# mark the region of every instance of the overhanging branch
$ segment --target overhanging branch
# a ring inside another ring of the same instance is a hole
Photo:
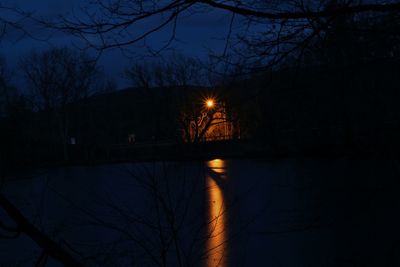
[[[239,6],[234,6],[214,1],[208,0],[197,0],[188,2],[197,2],[205,4],[215,8],[226,10],[237,14],[245,16],[249,16],[274,20],[287,19],[294,19],[317,18],[335,16],[355,13],[368,12],[381,12],[400,11],[400,3],[384,4],[369,4],[350,6],[345,6],[339,7],[332,9],[328,9],[317,11],[284,12],[266,12],[260,11],[253,9],[243,8]]]
[[[57,243],[51,239],[32,224],[11,202],[4,196],[0,194],[0,207],[7,213],[10,218],[14,220],[19,230],[27,235],[43,249],[44,253],[58,260],[66,266],[71,267],[79,267],[84,265],[79,262],[67,251]]]

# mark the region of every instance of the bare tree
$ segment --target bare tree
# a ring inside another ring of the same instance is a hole
[[[7,101],[9,88],[7,75],[6,72],[6,66],[4,58],[1,57],[0,60],[0,117],[1,117],[5,114],[5,110]]]
[[[42,250],[42,252],[37,261],[35,266],[45,266],[49,256],[57,260],[66,266],[83,266],[72,254],[70,251],[53,240],[43,231],[33,224],[30,219],[23,215],[19,209],[6,197],[2,194],[0,194],[0,205],[11,220],[14,225],[8,225],[3,221],[4,217],[0,219],[0,228],[2,232],[6,232],[6,234],[0,234],[0,238],[9,239],[17,238],[21,234],[25,234],[33,240]]]
[[[382,14],[394,13],[400,11],[400,5],[398,1],[383,2],[375,1],[367,2],[355,0],[345,1],[341,0],[307,1],[296,0],[292,1],[262,1],[256,0],[234,1],[189,0],[163,1],[142,0],[140,1],[122,0],[107,1],[97,0],[92,2],[84,11],[85,16],[64,18],[56,23],[56,27],[81,37],[86,41],[88,46],[101,50],[116,47],[120,48],[139,43],[149,45],[146,41],[150,35],[162,30],[170,30],[170,36],[161,47],[149,47],[150,51],[157,52],[171,45],[176,38],[177,33],[176,29],[184,22],[186,16],[190,16],[196,13],[207,13],[217,9],[231,17],[227,27],[226,44],[224,52],[216,54],[231,64],[235,64],[239,61],[245,61],[247,68],[242,70],[254,70],[281,64],[291,57],[300,57],[320,39],[324,39],[331,26],[335,21],[344,17],[353,17],[357,19],[364,17],[374,18]],[[225,55],[236,55],[228,60]]]
[[[34,38],[24,26],[27,21],[31,19],[31,14],[20,9],[10,6],[4,5],[0,2],[0,9],[1,13],[0,18],[0,41],[4,40],[8,35],[15,35],[17,32],[17,36],[20,38],[24,36],[29,36]]]
[[[47,116],[50,123],[55,123],[58,130],[55,138],[64,145],[64,159],[68,158],[66,147],[68,141],[69,131],[69,122],[68,111],[69,105],[83,98],[87,97],[93,92],[95,83],[95,78],[98,71],[96,67],[96,62],[86,54],[80,54],[66,48],[54,48],[43,52],[33,52],[27,57],[22,59],[20,63],[22,71],[25,74],[26,80],[31,90],[32,99],[38,111],[42,111]]]
[[[22,59],[20,63],[22,69],[33,96],[36,100],[37,109],[46,111],[53,110],[58,110],[75,101],[88,96],[92,93],[95,75],[97,71],[94,60],[84,54],[80,54],[66,48],[54,48],[43,52],[33,52],[27,57]]]
[[[146,88],[161,87],[177,87],[200,86],[209,86],[210,84],[207,78],[207,63],[202,62],[202,61],[192,57],[188,57],[181,54],[174,54],[166,59],[155,60],[151,63],[136,64],[126,69],[125,75],[132,85],[136,87]]]
[[[17,115],[12,113],[11,109],[15,108],[19,109],[29,108],[21,102],[25,102],[24,96],[21,95],[18,90],[13,83],[12,79],[14,75],[13,71],[9,67],[5,59],[0,54],[0,118],[4,116],[10,116]]]
[[[214,126],[223,123],[227,123],[226,116],[226,112],[222,104],[217,102],[217,100],[212,98],[199,98],[198,94],[194,94],[191,101],[183,103],[183,107],[180,116],[180,122],[182,126],[184,133],[185,141],[189,143],[197,143],[201,141],[206,138],[206,133]]]
[[[228,80],[224,79],[224,75],[215,70],[213,64],[180,55],[176,55],[167,61],[161,61],[151,64],[147,63],[143,64],[136,64],[126,70],[126,75],[134,87],[142,88],[151,99],[151,112],[156,113],[156,118],[152,120],[155,124],[154,129],[160,130],[163,127],[160,126],[161,120],[166,120],[174,127],[178,126],[183,132],[183,139],[189,143],[197,143],[205,138],[208,130],[222,123],[225,123],[227,119],[224,99],[224,91],[228,90],[229,84]],[[213,101],[209,103],[209,107],[207,101]]]

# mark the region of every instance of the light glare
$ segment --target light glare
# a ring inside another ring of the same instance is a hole
[[[213,99],[209,99],[206,101],[206,105],[209,109],[210,108],[214,107],[215,103],[214,105],[214,100]]]

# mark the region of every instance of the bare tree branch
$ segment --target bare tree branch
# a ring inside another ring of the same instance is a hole
[[[10,217],[16,224],[18,229],[23,233],[27,235],[34,241],[43,249],[46,254],[60,261],[66,266],[78,267],[83,265],[77,260],[66,250],[62,246],[51,239],[44,233],[37,228],[15,207],[5,196],[0,194],[0,206]]]

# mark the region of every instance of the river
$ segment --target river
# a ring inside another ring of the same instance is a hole
[[[165,162],[122,164],[98,166],[81,166],[41,171],[30,175],[17,177],[3,184],[1,190],[36,226],[62,245],[87,266],[202,266],[206,267],[255,266],[348,266],[346,262],[362,263],[366,266],[380,266],[382,259],[387,257],[390,244],[388,236],[400,236],[398,225],[400,220],[392,216],[392,210],[400,206],[397,194],[399,185],[395,171],[398,167],[397,161],[288,159],[284,160],[232,160],[214,159],[204,162]],[[22,235],[15,239],[2,239],[0,243],[0,257],[2,266],[32,266],[40,253],[40,248],[26,236]],[[5,214],[1,213],[2,222],[11,223]],[[50,259],[47,266],[60,266],[57,262]]]

